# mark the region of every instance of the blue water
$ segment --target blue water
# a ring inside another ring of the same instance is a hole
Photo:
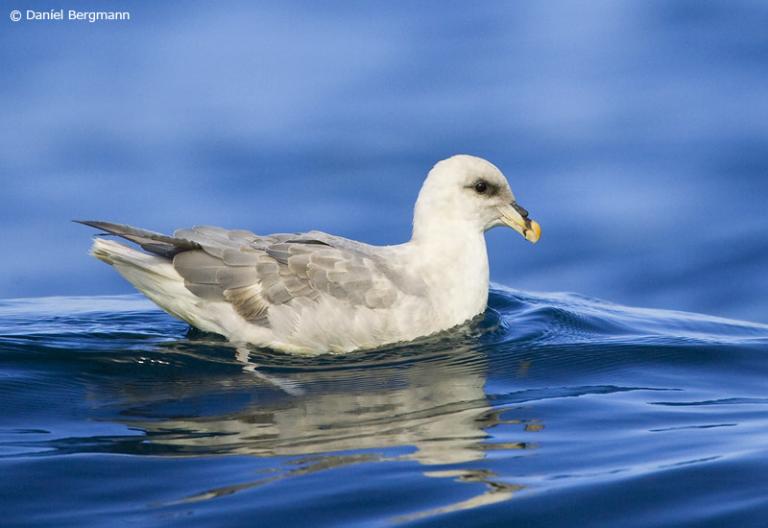
[[[558,0],[547,2],[355,2],[164,2],[103,0],[39,1],[15,9],[131,9],[132,19],[122,24],[15,22],[0,14],[0,526],[346,526],[403,524],[445,526],[767,526],[768,375],[768,3],[750,0]],[[487,235],[494,290],[485,320],[439,340],[336,358],[299,359],[259,349],[245,357],[215,337],[196,334],[144,301],[112,270],[87,256],[92,231],[69,221],[92,217],[163,231],[204,223],[265,233],[318,229],[376,244],[402,243],[410,234],[412,206],[423,177],[436,160],[461,152],[487,157],[505,172],[520,202],[544,228],[535,247],[508,230],[495,229]]]
[[[768,470],[768,326],[679,312],[633,309],[571,294],[531,294],[500,288],[491,293],[491,307],[482,319],[438,338],[359,354],[304,359],[255,348],[247,357],[216,337],[192,332],[138,296],[41,298],[0,302],[0,393],[4,415],[0,434],[0,496],[5,504],[3,526],[162,526],[382,526],[396,524],[419,526],[764,526],[768,515],[765,487]]]

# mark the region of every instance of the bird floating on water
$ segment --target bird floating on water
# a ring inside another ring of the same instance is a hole
[[[204,226],[177,230],[170,236],[125,225],[96,221],[79,222],[139,244],[143,251],[97,236],[90,254],[116,268],[121,275],[164,310],[203,331],[221,334],[237,345],[250,344],[296,353],[341,353],[408,341],[455,327],[482,313],[488,304],[489,268],[484,232],[495,226],[508,225],[533,244],[539,240],[541,228],[517,202],[503,173],[487,160],[467,155],[457,155],[438,162],[429,173],[416,200],[411,241],[399,245],[376,246],[320,232],[260,235],[247,231]]]

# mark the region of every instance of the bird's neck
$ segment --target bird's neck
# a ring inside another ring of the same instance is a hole
[[[419,229],[415,224],[413,237],[410,242],[415,263],[422,271],[422,276],[432,286],[431,291],[436,292],[437,298],[432,300],[445,318],[455,324],[459,324],[485,310],[488,296],[489,276],[489,267],[485,239],[483,233],[471,226],[459,223],[444,222],[429,226],[429,229]]]

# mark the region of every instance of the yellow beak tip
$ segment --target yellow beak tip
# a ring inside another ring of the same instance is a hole
[[[526,237],[530,242],[535,243],[540,239],[541,233],[541,228],[539,224],[535,221],[530,221],[530,229]]]

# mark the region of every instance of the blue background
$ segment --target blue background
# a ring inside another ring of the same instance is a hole
[[[0,128],[0,297],[120,293],[132,291],[115,273],[87,256],[91,231],[68,221],[75,218],[106,219],[163,231],[196,224],[213,224],[265,233],[315,228],[374,243],[400,243],[409,237],[412,205],[423,178],[433,162],[458,152],[487,157],[507,174],[520,201],[543,226],[543,239],[532,247],[511,231],[496,230],[488,234],[493,280],[515,288],[539,291],[573,291],[627,304],[690,310],[767,322],[768,134],[768,5],[762,2],[478,2],[373,2],[357,3],[271,2],[70,2],[3,3],[10,9],[129,9],[129,22],[11,22],[4,12],[0,37],[2,124]]]

